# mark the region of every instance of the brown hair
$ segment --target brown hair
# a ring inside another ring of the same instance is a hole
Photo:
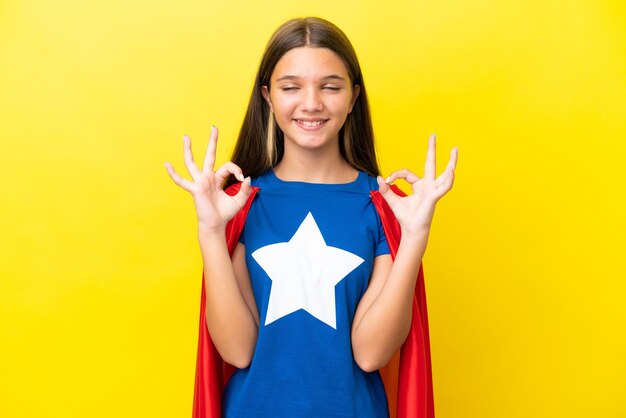
[[[270,86],[271,75],[280,58],[291,49],[305,46],[309,47],[328,48],[338,55],[345,65],[353,86],[360,85],[360,92],[352,109],[339,133],[339,146],[342,157],[352,166],[373,176],[380,175],[375,152],[373,131],[367,97],[359,63],[355,52],[348,38],[337,26],[321,18],[308,17],[292,19],[286,22],[277,29],[270,39],[263,55],[257,74],[248,107],[231,160],[240,167],[246,176],[256,177],[273,167],[282,160],[284,149],[283,134],[275,121],[269,106],[262,94],[262,86]],[[237,180],[232,175],[226,180],[225,187],[234,184]]]

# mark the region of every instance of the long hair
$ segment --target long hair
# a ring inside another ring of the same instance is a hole
[[[355,52],[348,38],[337,26],[321,18],[308,17],[292,19],[280,26],[271,37],[265,50],[258,70],[246,114],[231,159],[236,164],[242,169],[244,175],[254,177],[260,175],[280,162],[284,152],[284,137],[274,118],[269,105],[262,95],[262,86],[270,87],[271,75],[280,58],[291,49],[301,47],[310,47],[327,48],[335,52],[345,65],[353,87],[359,84],[360,92],[352,109],[339,133],[339,145],[341,156],[355,169],[364,171],[373,176],[380,174],[376,158],[373,131],[367,97],[360,66]],[[225,187],[238,181],[231,175],[226,180]]]

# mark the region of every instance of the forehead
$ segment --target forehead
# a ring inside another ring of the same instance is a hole
[[[294,76],[302,78],[321,78],[331,74],[337,74],[342,76],[347,80],[349,79],[347,69],[339,56],[334,52],[328,48],[310,47],[299,47],[290,50],[281,57],[274,69],[271,78],[274,80],[280,77],[289,76]]]

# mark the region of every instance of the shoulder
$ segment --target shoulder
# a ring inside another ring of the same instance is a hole
[[[370,191],[377,191],[379,190],[379,186],[376,177],[373,176],[366,173],[364,173],[367,178],[368,186],[370,187],[368,187]]]
[[[253,187],[264,188],[271,186],[275,183],[275,176],[273,175],[273,171],[274,170],[270,169],[256,176],[251,177],[251,184]]]

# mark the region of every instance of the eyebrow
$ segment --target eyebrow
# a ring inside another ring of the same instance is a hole
[[[278,82],[284,80],[297,80],[301,79],[301,77],[294,75],[286,75],[281,77],[280,77],[275,81]],[[322,77],[322,80],[336,79],[337,80],[345,81],[345,78],[337,74],[332,74]]]

